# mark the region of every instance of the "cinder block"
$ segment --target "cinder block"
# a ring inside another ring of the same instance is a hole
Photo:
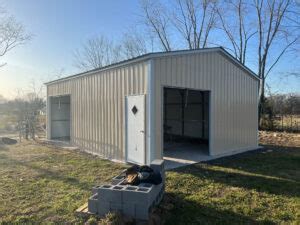
[[[154,171],[155,172],[162,172],[160,173],[164,172],[164,160],[156,159],[157,160],[153,160],[150,164],[150,166]]]
[[[121,175],[114,177],[112,180],[111,184],[113,185],[117,185],[124,181],[124,175]]]
[[[118,203],[110,202],[110,211],[113,212],[120,212],[121,213],[123,208],[121,203]]]
[[[123,189],[125,190],[134,191],[138,189],[140,187],[138,186],[127,186]]]
[[[107,214],[110,210],[110,204],[109,202],[99,201],[98,199],[98,214],[99,216],[103,216]]]
[[[102,184],[104,185],[100,185],[98,188],[98,192],[99,191],[99,189],[103,188],[108,189],[112,188],[113,186],[114,185],[106,184]],[[100,193],[98,193],[98,194],[99,194]]]
[[[122,211],[124,215],[132,217],[136,218],[135,217],[135,204],[133,203],[127,203],[123,202],[122,207]]]
[[[155,172],[159,172],[161,174],[162,178],[162,183],[165,183],[165,173],[164,164],[164,160],[155,159],[157,160],[153,160],[150,165],[150,166],[153,170]]]
[[[156,204],[158,197],[159,194],[162,190],[164,186],[164,184],[162,183],[158,185],[156,185],[145,183],[143,183],[138,186],[140,187],[146,187],[150,188],[149,195],[149,201],[155,204]]]
[[[124,188],[123,193],[123,203],[140,203],[144,205],[145,207],[149,205],[149,201],[151,201],[151,194],[150,192],[151,188],[141,187],[136,188],[134,187],[129,187],[131,186]]]
[[[157,197],[161,191],[163,186],[162,182],[161,184],[157,185],[153,185],[151,192],[151,201],[156,202],[157,198]]]
[[[147,183],[141,183],[137,186],[139,187],[143,187],[150,188],[154,186],[153,184]]]
[[[92,187],[92,195],[96,194],[97,192],[98,194],[98,189],[102,186],[96,186]]]
[[[148,220],[149,218],[150,207],[144,207],[144,205],[139,204],[135,204],[135,218],[137,219],[144,220]]]
[[[121,204],[122,202],[122,194],[121,190],[125,187],[121,186],[107,185],[102,185],[98,190],[98,197],[100,201],[109,202],[113,202]]]
[[[95,194],[88,199],[88,210],[91,214],[92,213],[96,214],[98,210],[98,195],[97,193]]]
[[[158,205],[161,201],[163,197],[164,193],[164,189],[162,188],[158,194],[155,200],[155,205]]]
[[[164,182],[158,185],[155,185],[147,183],[142,183],[138,186],[122,185],[124,179],[123,175],[113,177],[112,183],[118,185],[109,185],[109,184],[93,187],[93,193],[98,192],[98,213],[101,217],[111,211],[117,211],[122,213],[125,215],[133,217],[137,219],[148,220],[149,216],[149,213],[154,206],[160,202],[163,196],[164,192]],[[151,164],[151,166],[155,172],[161,172],[164,178],[164,164],[163,160],[154,160]]]
[[[126,187],[125,186],[115,185],[112,189],[117,191],[121,191],[122,190]]]

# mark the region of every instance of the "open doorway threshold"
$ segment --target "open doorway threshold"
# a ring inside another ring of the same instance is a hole
[[[164,149],[164,157],[163,157],[165,161],[165,169],[171,169],[189,165],[203,161],[214,159],[214,157],[207,154],[208,150],[208,146],[204,144],[203,145],[199,144],[199,145],[185,143],[181,145],[177,144],[172,147],[173,146],[168,146],[168,147]]]

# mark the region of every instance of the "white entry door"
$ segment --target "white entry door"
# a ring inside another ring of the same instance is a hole
[[[145,164],[145,95],[137,95],[135,96],[127,96],[126,99],[126,133],[127,141],[126,139],[127,147],[127,161],[132,163],[141,164],[139,165]]]

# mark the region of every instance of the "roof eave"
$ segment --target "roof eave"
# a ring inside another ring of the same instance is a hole
[[[260,80],[260,78],[250,69],[241,63],[222,47],[212,47],[214,48],[210,48],[191,50],[182,50],[170,52],[149,53],[132,59],[126,60],[113,64],[100,68],[80,73],[66,77],[58,79],[44,83],[45,85],[49,85],[55,83],[65,81],[71,79],[77,78],[83,76],[91,75],[95,73],[100,72],[107,70],[124,66],[130,64],[144,61],[155,58],[170,56],[182,55],[189,54],[193,54],[209,52],[220,52],[224,55],[234,63],[243,69],[251,75],[258,80]]]
[[[222,47],[220,47],[222,53],[230,60],[245,71],[249,74],[255,78],[259,81],[262,80],[257,76],[258,75],[254,72],[249,68],[243,64],[234,57],[227,51]]]

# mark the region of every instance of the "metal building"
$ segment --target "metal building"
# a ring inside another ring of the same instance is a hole
[[[258,148],[258,95],[259,79],[253,72],[239,62],[222,48],[208,48],[206,49],[179,51],[159,53],[152,53],[101,68],[46,83],[47,87],[47,138],[69,140],[74,145],[85,151],[93,153],[109,159],[142,164],[150,162],[155,159],[164,157],[169,160],[200,160],[206,157],[222,156]]]

